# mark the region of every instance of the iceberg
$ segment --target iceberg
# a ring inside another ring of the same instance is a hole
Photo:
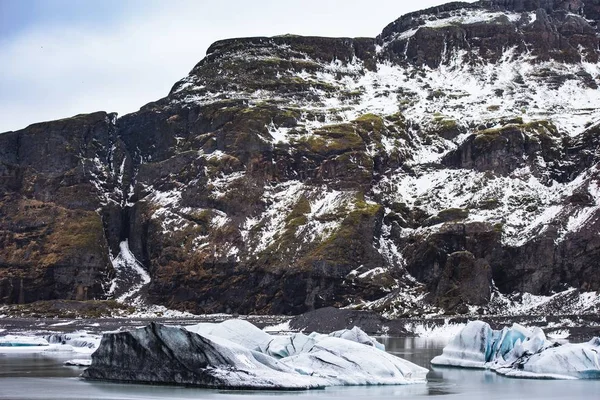
[[[89,355],[95,351],[99,344],[101,336],[95,335],[91,335],[82,331],[69,334],[55,334],[44,336],[6,335],[0,337],[0,353],[40,353],[73,352],[85,355]]]
[[[499,367],[495,371],[503,375],[514,377],[526,377],[553,379],[600,379],[600,338],[596,337],[589,342],[585,343],[556,346],[547,349],[541,352],[533,354],[525,362],[517,364],[516,368],[512,367]]]
[[[0,352],[19,352],[44,351],[48,349],[51,345],[44,338],[32,336],[27,336],[8,335],[0,337]]]
[[[382,346],[358,328],[328,335],[316,334],[306,335],[299,333],[288,336],[272,336],[244,320],[230,320],[216,324],[204,323],[186,327],[173,327],[154,323],[134,331],[104,334],[97,351],[92,354],[92,362],[82,375],[85,379],[154,384],[175,384],[214,388],[251,389],[308,389],[342,385],[369,385],[425,383],[428,370],[385,352]]]
[[[98,347],[101,339],[101,335],[96,335],[90,334],[84,331],[78,331],[69,334],[67,333],[53,334],[45,337],[48,343],[64,346],[70,346],[74,352],[86,355],[92,354]]]
[[[91,359],[71,359],[73,360],[68,360],[64,362],[64,365],[69,366],[85,367],[89,367],[91,364]]]
[[[486,368],[506,376],[524,378],[563,379],[600,379],[600,338],[594,338],[590,342],[577,344],[561,344],[548,341],[543,331],[539,328],[527,328],[518,324],[513,324],[511,328],[506,327],[501,330],[492,330],[487,323],[480,321],[473,321],[468,323],[462,331],[452,339],[444,349],[442,354],[434,358],[431,362],[433,366],[450,366],[470,368]]]
[[[434,365],[444,365],[471,368],[484,368],[490,357],[492,350],[493,337],[494,333],[488,324],[480,321],[476,321],[468,324],[450,342],[443,350],[443,354],[434,358],[431,362]]]
[[[73,350],[72,346],[66,345],[50,344],[45,338],[33,336],[7,335],[3,337],[0,337],[0,353],[8,354],[53,353],[72,352]]]

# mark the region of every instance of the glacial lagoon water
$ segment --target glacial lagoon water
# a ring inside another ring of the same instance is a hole
[[[238,400],[279,399],[293,400],[310,399],[342,399],[346,400],[367,399],[371,400],[386,399],[417,399],[429,396],[442,396],[439,398],[468,400],[473,399],[497,400],[518,399],[600,399],[600,381],[573,380],[569,381],[516,379],[502,377],[490,371],[432,367],[428,362],[442,351],[445,341],[417,338],[380,338],[389,352],[430,369],[428,384],[401,386],[353,387],[332,387],[321,390],[282,392],[208,390],[192,388],[119,384],[83,381],[78,377],[84,368],[63,366],[63,362],[73,356],[16,355],[0,354],[0,399],[72,400],[77,399],[93,400],[192,399]]]

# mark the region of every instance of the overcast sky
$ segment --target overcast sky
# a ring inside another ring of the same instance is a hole
[[[327,36],[374,37],[389,23],[405,13],[447,2],[443,0],[278,0],[98,0],[0,0],[0,132],[20,129],[32,123],[101,110],[117,112],[121,115],[138,110],[142,105],[165,96],[176,81],[185,76],[204,55],[209,45],[219,39],[249,36],[270,36],[288,33]]]

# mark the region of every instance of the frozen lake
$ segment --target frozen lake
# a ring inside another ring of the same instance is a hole
[[[58,400],[83,399],[113,400],[170,399],[237,399],[244,400],[265,399],[295,399],[299,398],[322,399],[407,399],[443,395],[443,399],[529,399],[592,399],[600,393],[600,381],[576,381],[526,380],[506,378],[487,371],[431,367],[429,361],[441,352],[445,342],[418,338],[387,338],[379,340],[384,342],[388,351],[430,369],[427,385],[363,387],[335,387],[322,390],[285,392],[207,390],[191,388],[156,386],[128,385],[84,381],[78,378],[83,368],[62,366],[62,362],[74,356],[66,355],[62,358],[57,356],[0,354],[0,399],[18,400],[23,399]]]

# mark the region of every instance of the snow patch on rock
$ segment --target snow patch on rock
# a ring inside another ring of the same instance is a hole
[[[116,276],[111,283],[110,288],[107,294],[116,298],[117,302],[137,306],[141,305],[144,301],[140,295],[141,290],[151,282],[150,276],[143,266],[135,257],[129,248],[128,239],[120,243],[120,253],[111,261],[116,272]]]

